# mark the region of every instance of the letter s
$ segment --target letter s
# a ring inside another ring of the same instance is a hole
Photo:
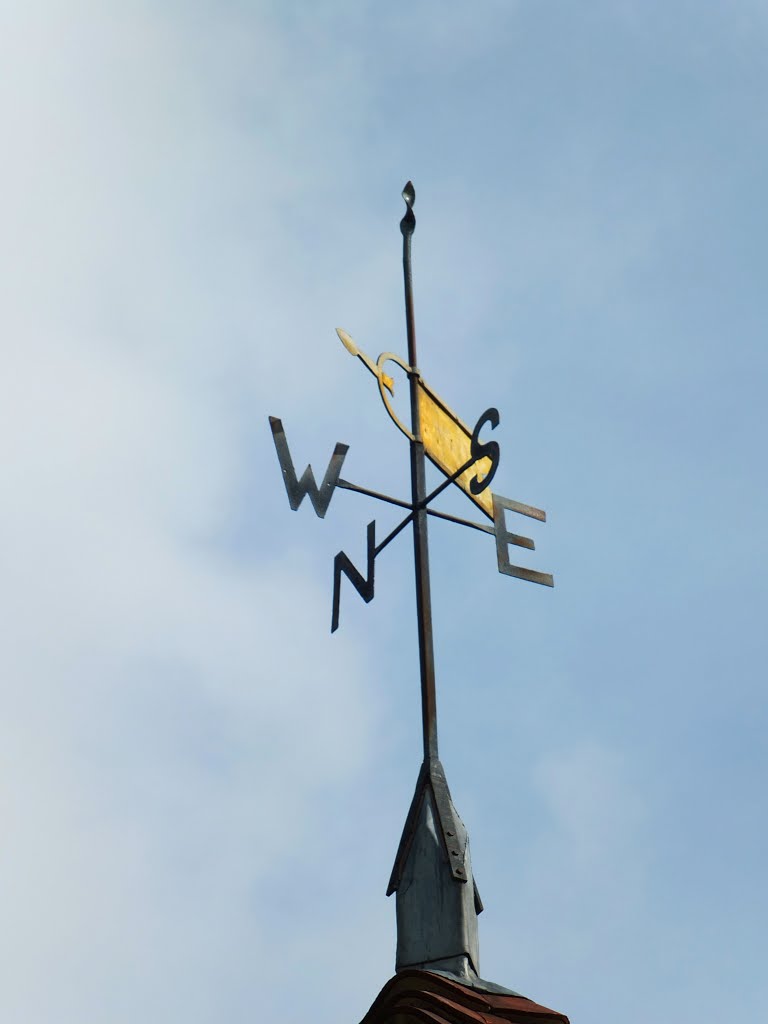
[[[480,431],[486,423],[490,424],[491,429],[495,429],[500,421],[498,410],[492,406],[484,412],[478,420],[472,433],[471,442],[471,454],[475,462],[484,457],[491,459],[491,467],[488,473],[481,479],[476,475],[469,483],[470,490],[473,495],[478,495],[490,484],[497,470],[500,459],[500,445],[494,441],[482,443],[479,440]]]

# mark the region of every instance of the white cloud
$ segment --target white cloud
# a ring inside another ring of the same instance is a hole
[[[85,4],[27,10],[9,21],[0,48],[14,90],[5,90],[2,111],[7,155],[0,176],[5,229],[1,240],[3,368],[0,384],[0,517],[3,625],[0,807],[3,821],[0,1016],[11,1022],[161,1019],[212,1020],[268,967],[277,910],[257,914],[252,902],[305,843],[329,787],[364,767],[373,711],[361,651],[348,641],[333,659],[315,653],[327,628],[328,598],[277,549],[266,562],[235,565],[225,551],[233,495],[247,473],[240,414],[244,399],[267,437],[262,399],[272,387],[264,373],[282,358],[264,339],[264,324],[278,322],[289,299],[259,276],[269,264],[280,203],[300,192],[309,172],[292,163],[274,126],[246,137],[232,104],[255,55],[265,114],[273,91],[284,87],[287,55],[274,29],[256,17],[239,48],[235,25],[216,27],[221,49],[203,47],[204,34],[147,8],[98,10]],[[312,131],[310,112],[294,104],[285,132]],[[239,206],[262,234],[251,249],[236,219]],[[196,80],[205,65],[214,77]]]

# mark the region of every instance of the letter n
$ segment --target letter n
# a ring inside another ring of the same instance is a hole
[[[368,603],[374,598],[374,568],[376,551],[375,546],[375,520],[367,526],[367,580],[357,569],[346,554],[342,551],[335,556],[334,566],[333,604],[331,632],[335,632],[339,625],[340,585],[342,572],[346,575],[364,601]]]
[[[324,518],[334,491],[337,485],[348,446],[341,443],[337,443],[320,487],[316,483],[311,466],[307,466],[301,478],[297,479],[281,420],[270,415],[269,419],[275,445],[291,509],[296,511],[307,493],[318,517]]]

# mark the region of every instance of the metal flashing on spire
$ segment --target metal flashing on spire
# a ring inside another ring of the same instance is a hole
[[[386,895],[390,895],[398,889],[415,831],[422,804],[427,794],[431,795],[435,809],[436,823],[443,841],[446,862],[454,879],[465,884],[471,876],[466,865],[467,845],[461,843],[460,832],[463,827],[452,802],[443,767],[438,758],[422,762],[414,794],[406,820],[396,856]],[[483,909],[476,892],[476,913],[480,913]]]
[[[396,892],[397,930],[396,970],[417,966],[426,969],[440,969],[462,976],[477,976],[479,969],[477,918],[483,907],[472,872],[468,833],[453,804],[442,764],[436,757],[423,762],[401,838],[386,895]]]

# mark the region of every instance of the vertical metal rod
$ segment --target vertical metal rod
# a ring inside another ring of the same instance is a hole
[[[400,223],[403,240],[403,264],[408,355],[410,368],[410,396],[413,439],[410,444],[412,499],[414,509],[413,532],[418,635],[421,685],[423,744],[425,761],[438,756],[435,677],[428,547],[428,516],[424,503],[426,496],[425,455],[421,432],[419,401],[419,373],[417,364],[411,264],[411,240],[416,224],[413,208],[416,191],[409,180],[402,193],[408,210]]]

